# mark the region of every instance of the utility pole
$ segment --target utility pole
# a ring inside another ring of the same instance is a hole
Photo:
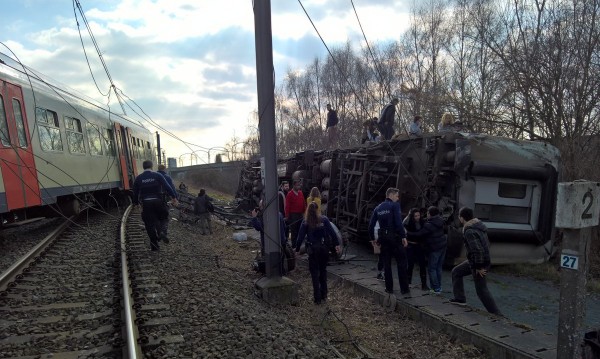
[[[261,160],[261,176],[264,187],[264,195],[263,226],[265,241],[265,260],[266,276],[258,280],[256,284],[260,297],[270,303],[298,303],[298,296],[296,284],[288,278],[282,276],[280,264],[281,258],[280,237],[277,172],[274,93],[272,41],[270,0],[254,0],[255,39],[259,127]]]
[[[156,131],[157,145],[157,157],[158,165],[162,164],[161,153],[161,149],[160,136],[158,132],[159,131]]]

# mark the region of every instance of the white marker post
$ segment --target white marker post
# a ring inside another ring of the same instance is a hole
[[[560,260],[561,272],[557,358],[566,359],[573,359],[581,357],[582,328],[585,315],[586,291],[586,277],[588,269],[588,255],[590,248],[591,227],[598,225],[600,218],[600,183],[580,180],[573,182],[559,183],[558,188],[556,217],[555,226],[563,229],[563,242]]]

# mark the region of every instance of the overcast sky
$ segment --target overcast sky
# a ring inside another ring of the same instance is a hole
[[[136,102],[159,125],[184,140],[208,148],[222,146],[234,135],[245,139],[249,118],[257,106],[254,37],[254,17],[251,0],[79,0],[116,86]],[[50,77],[103,103],[108,102],[95,87],[85,59],[78,29],[78,22],[92,69],[102,91],[107,94],[109,83],[78,11],[76,21],[73,0],[1,0],[0,41],[9,47],[27,65]],[[277,84],[281,81],[287,69],[302,69],[316,57],[325,57],[327,52],[297,0],[271,0],[274,62]],[[357,49],[364,41],[350,0],[302,0],[303,4],[328,46],[340,45],[349,40]],[[397,40],[408,23],[408,1],[380,0],[353,0],[368,41],[373,42]],[[159,130],[162,143],[169,157],[177,157],[191,151],[182,143]],[[121,111],[113,95],[111,108]],[[10,55],[6,47],[0,45],[0,52]],[[129,116],[139,119],[130,109],[125,108]],[[155,127],[146,122],[146,126],[154,131]]]

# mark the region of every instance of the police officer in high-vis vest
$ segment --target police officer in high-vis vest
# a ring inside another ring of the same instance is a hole
[[[397,263],[400,288],[402,294],[406,294],[410,293],[407,274],[407,261],[406,248],[408,244],[404,227],[402,223],[400,203],[398,202],[399,196],[399,190],[396,188],[388,188],[386,192],[386,199],[374,209],[369,225],[369,234],[371,239],[374,239],[374,230],[375,226],[378,221],[380,226],[377,242],[381,245],[381,254],[384,266],[385,290],[388,293],[393,293],[393,281],[391,265],[391,259],[395,258]]]
[[[152,251],[159,251],[159,238],[164,236],[161,232],[160,222],[169,217],[169,211],[167,205],[164,199],[165,193],[173,198],[173,203],[175,206],[178,204],[176,191],[172,188],[164,177],[159,173],[152,171],[153,163],[148,160],[143,162],[143,166],[144,172],[137,176],[134,182],[133,189],[133,205],[142,204],[142,218],[144,222],[146,230],[150,238],[151,246]]]

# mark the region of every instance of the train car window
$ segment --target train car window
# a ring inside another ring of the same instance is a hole
[[[81,154],[85,154],[84,136],[81,125],[81,121],[78,119],[65,116],[65,124],[68,148],[71,153]]]
[[[0,94],[0,142],[1,142],[3,146],[10,146],[10,139],[9,135],[7,119],[6,115],[3,100],[3,98]]]
[[[107,149],[107,155],[114,156],[115,156],[116,153],[115,148],[114,138],[112,129],[104,129],[105,135],[105,139],[104,137],[106,147]]]
[[[132,139],[131,146],[132,152],[132,156],[133,158],[137,158],[137,143],[136,138],[132,136],[131,139]]]
[[[12,99],[12,103],[15,122],[16,122],[17,132],[19,142],[19,146],[26,149],[29,145],[27,138],[25,126],[24,121],[21,110],[21,102],[17,99]]]
[[[36,119],[40,141],[41,148],[45,151],[63,151],[63,147],[60,129],[60,124],[58,118],[57,113],[53,111],[41,108],[36,108]]]
[[[90,150],[90,155],[102,155],[102,142],[101,137],[98,126],[94,124],[88,123],[86,127],[88,138],[88,142]]]
[[[503,198],[507,198],[522,199],[526,197],[527,191],[527,185],[525,184],[499,182],[498,191],[498,196]]]

